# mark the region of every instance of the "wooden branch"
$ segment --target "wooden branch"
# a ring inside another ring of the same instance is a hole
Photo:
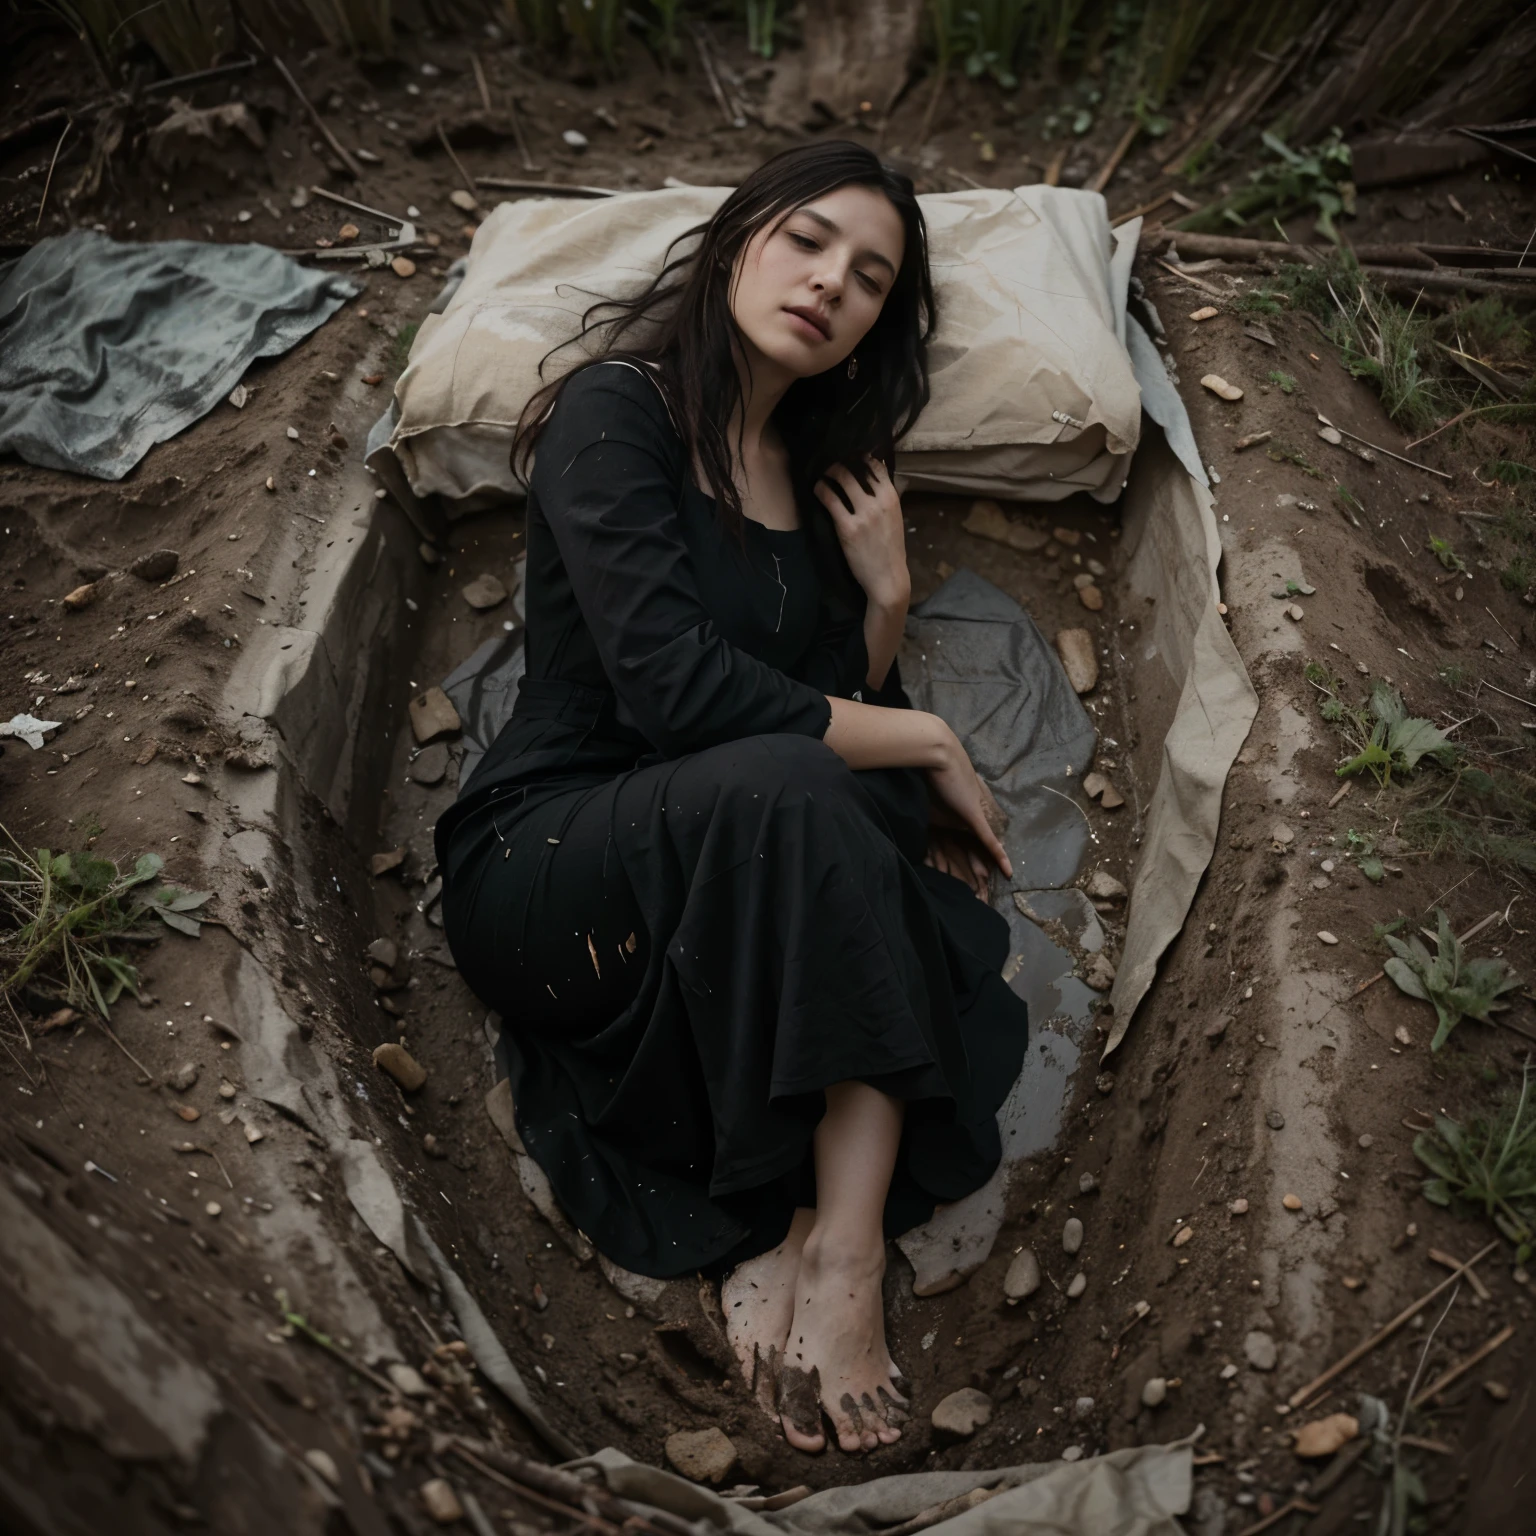
[[[435,124],[437,136],[445,152],[464,183],[465,189],[472,195],[478,184],[477,180],[462,164],[453,149],[441,122]]]
[[[1141,125],[1140,120],[1134,120],[1124,132],[1107,159],[1086,186],[1086,191],[1103,193],[1140,131]]]
[[[607,197],[617,195],[616,190],[589,186],[536,182],[491,176],[478,177],[478,184],[489,189],[555,196],[590,197]]]
[[[1411,1406],[1417,1408],[1441,1393],[1475,1365],[1498,1349],[1514,1335],[1514,1325],[1508,1325],[1464,1360],[1446,1371],[1413,1399]]]
[[[354,179],[361,181],[363,177],[362,169],[354,158],[341,144],[302,89],[286,65],[279,56],[274,53],[271,57],[273,63],[296,98],[306,111],[315,127]]]
[[[1454,1270],[1460,1267],[1461,1261],[1443,1250],[1431,1247],[1426,1254],[1430,1261],[1448,1269]],[[1486,1302],[1492,1299],[1491,1293],[1475,1271],[1469,1270],[1466,1277],[1480,1300]]]

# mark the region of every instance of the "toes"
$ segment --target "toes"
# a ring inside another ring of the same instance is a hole
[[[850,1393],[843,1393],[839,1402],[840,1413],[830,1413],[840,1448],[846,1452],[871,1449],[878,1442],[872,1427],[866,1428],[859,1405]]]
[[[821,1429],[821,1411],[819,1374],[814,1367],[809,1373],[798,1367],[780,1365],[777,1406],[786,1437],[791,1445],[803,1451],[818,1452],[825,1446],[825,1437]]]
[[[908,1422],[910,1416],[907,1410],[909,1405],[905,1399],[894,1395],[884,1387],[879,1387],[878,1392],[881,1415],[887,1424],[894,1427]]]

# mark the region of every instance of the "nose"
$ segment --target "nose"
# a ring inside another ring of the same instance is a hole
[[[814,290],[824,295],[829,305],[835,305],[840,299],[843,289],[843,275],[833,267],[812,277],[811,285]]]

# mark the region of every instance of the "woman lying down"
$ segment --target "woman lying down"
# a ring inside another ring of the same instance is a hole
[[[947,724],[909,706],[894,661],[910,598],[901,505],[890,476],[894,445],[929,398],[924,349],[935,318],[924,222],[909,180],[854,143],[826,143],[781,153],[750,176],[645,293],[602,321],[606,353],[547,386],[525,411],[513,456],[527,482],[526,673],[513,716],[436,830],[446,932],[463,977],[504,1018],[518,1128],[566,1213],[613,1263],[646,1276],[719,1273],[729,1334],[751,1387],[797,1448],[854,1451],[898,1440],[907,1407],[881,1313],[885,1243],[986,1182],[1001,1158],[995,1114],[1021,1068],[1027,1009],[1000,979],[1008,928],[984,901],[992,865],[1011,875],[996,806]]]

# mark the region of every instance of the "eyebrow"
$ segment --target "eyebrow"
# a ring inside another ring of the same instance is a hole
[[[834,235],[843,233],[841,227],[831,218],[809,206],[802,206],[794,211],[808,217]],[[897,268],[886,256],[871,247],[857,253],[859,259],[878,263],[887,268],[893,278],[897,275]]]

